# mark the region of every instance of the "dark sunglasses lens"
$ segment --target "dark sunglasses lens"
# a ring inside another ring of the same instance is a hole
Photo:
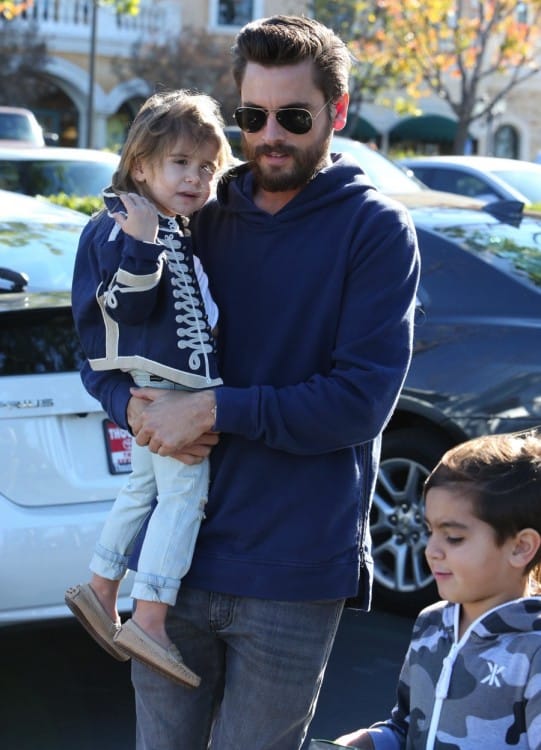
[[[267,118],[267,113],[262,109],[247,107],[242,107],[235,110],[234,115],[237,124],[241,130],[252,133],[261,130],[265,125]]]
[[[308,133],[312,126],[312,117],[309,111],[303,109],[289,108],[277,110],[276,115],[277,122],[285,129],[294,134],[299,134],[297,135]]]

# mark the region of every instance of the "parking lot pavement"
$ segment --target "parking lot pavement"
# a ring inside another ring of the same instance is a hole
[[[76,622],[70,620],[5,628],[0,631],[0,685],[2,700],[0,715],[0,750],[135,750],[133,698],[128,664],[114,661],[93,642]],[[325,679],[317,711],[309,736],[332,738],[343,732],[386,716],[394,699],[394,686],[411,631],[412,620],[376,612],[367,615],[349,610],[344,613]]]
[[[309,737],[331,739],[361,726],[367,726],[375,721],[387,718],[394,703],[396,682],[411,635],[413,619],[376,611],[367,614],[359,611],[345,610],[324,680],[316,713],[309,732]]]

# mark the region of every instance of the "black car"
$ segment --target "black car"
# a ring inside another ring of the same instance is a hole
[[[516,431],[541,425],[541,214],[523,214],[523,204],[514,200],[498,201],[485,205],[477,199],[430,190],[380,153],[359,142],[335,135],[330,149],[354,156],[377,188],[403,202],[411,212],[416,227],[422,259],[412,365],[395,412],[383,436],[382,458],[371,515],[371,528],[374,562],[374,598],[377,605],[410,615],[437,598],[437,591],[424,556],[426,541],[422,497],[422,484],[445,450],[472,437],[488,433]],[[226,128],[235,153],[240,156],[240,132],[234,127]]]
[[[402,197],[413,217],[419,240],[422,262],[412,364],[397,409],[384,435],[382,460],[371,520],[375,566],[375,597],[381,603],[399,611],[411,613],[438,597],[424,555],[426,539],[421,494],[424,479],[446,449],[467,439],[489,433],[500,433],[534,428],[541,424],[541,214],[522,215],[522,203],[497,202],[481,208],[478,204],[456,206],[447,194],[431,192]]]

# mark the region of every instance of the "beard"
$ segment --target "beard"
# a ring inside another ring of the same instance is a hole
[[[300,189],[310,182],[327,162],[329,147],[332,137],[332,130],[318,141],[303,149],[277,141],[273,145],[265,144],[252,147],[242,135],[242,148],[245,158],[250,162],[255,181],[258,187],[268,192],[280,192]],[[293,158],[292,168],[262,168],[259,162],[260,155],[273,154],[287,154]]]

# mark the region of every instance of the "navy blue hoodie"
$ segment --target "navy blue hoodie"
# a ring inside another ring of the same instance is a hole
[[[364,606],[368,606],[371,570],[368,518],[378,463],[381,434],[395,406],[410,362],[419,258],[414,228],[406,208],[377,192],[353,159],[335,154],[332,166],[325,168],[274,216],[257,208],[252,199],[252,176],[247,164],[232,170],[219,184],[217,198],[206,205],[193,220],[194,244],[209,278],[210,290],[220,310],[219,369],[225,384],[216,390],[219,444],[212,452],[209,502],[185,585],[238,595],[293,601],[341,598],[356,595],[359,583]],[[88,390],[98,397],[112,418],[125,427],[129,383],[121,373],[95,373],[85,366],[82,377]]]

